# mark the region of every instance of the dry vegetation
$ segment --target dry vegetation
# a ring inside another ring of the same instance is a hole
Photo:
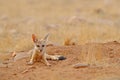
[[[10,0],[8,1],[4,0],[0,0],[0,51],[1,53],[6,52],[19,51],[28,50],[32,47],[31,34],[33,33],[37,34],[37,36],[41,37],[46,34],[44,33],[50,32],[51,34],[50,39],[51,41],[60,45],[63,45],[65,39],[68,38],[72,38],[78,44],[83,44],[89,42],[104,42],[116,40],[116,41],[120,41],[120,30],[119,32],[120,26],[120,12],[119,8],[120,2],[119,0],[58,0],[60,1],[52,0]]]
[[[120,0],[0,0],[0,59],[0,79],[7,80],[17,80],[15,79],[22,80],[20,79],[27,80],[41,80],[39,79],[48,80],[85,80],[118,80],[120,79],[119,75],[120,75],[119,69],[120,69],[120,16]],[[2,63],[5,61],[9,61],[11,58],[11,54],[2,54],[5,53],[18,52],[18,56],[16,59],[22,56],[26,56],[27,51],[31,49],[33,45],[31,37],[31,34],[36,34],[40,38],[48,32],[50,33],[49,41],[50,45],[52,43],[56,45],[71,45],[73,46],[48,46],[48,53],[53,54],[60,54],[65,56],[68,58],[64,61],[50,61],[51,64],[53,64],[52,67],[48,67],[41,63],[37,63],[33,65],[33,69],[29,69],[31,66],[26,65],[26,62],[30,59],[26,58],[15,62]],[[91,65],[86,68],[75,69],[70,66],[77,63],[85,63]],[[22,73],[27,69],[28,71],[24,74]],[[25,51],[19,53],[18,51]],[[3,65],[8,65],[6,66]]]

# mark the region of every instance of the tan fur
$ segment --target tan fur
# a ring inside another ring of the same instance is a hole
[[[34,49],[32,50],[32,54],[29,62],[28,63],[28,64],[32,64],[37,61],[41,61],[47,65],[48,66],[52,65],[47,61],[47,59],[54,60],[59,60],[60,55],[48,55],[46,52],[47,41],[48,39],[49,34],[46,35],[43,39],[39,40],[37,38],[33,33],[32,37],[34,44]]]

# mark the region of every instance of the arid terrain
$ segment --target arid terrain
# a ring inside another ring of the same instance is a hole
[[[20,56],[18,55],[17,59],[13,62],[14,61],[8,61],[8,59],[10,59],[10,54],[8,58],[8,54],[6,58],[6,59],[0,66],[0,80],[120,80],[120,43],[113,41],[115,42],[103,43],[89,43],[84,45],[72,46],[50,46],[47,48],[47,52],[50,54],[59,54],[63,55],[68,59],[61,61],[48,61],[53,65],[51,66],[47,66],[44,64],[40,62],[37,62],[33,65],[27,65],[29,58],[23,58],[19,59]],[[84,64],[89,64],[89,65],[84,67],[74,68],[74,65],[79,63]],[[27,52],[20,52],[22,53],[17,53],[20,54],[27,54]],[[4,58],[5,60],[5,57]]]
[[[120,80],[120,9],[119,11],[120,5],[120,0],[0,0],[0,80]],[[54,61],[48,60],[53,65],[49,67],[44,64],[40,62],[36,62],[34,65],[26,65],[29,60],[29,56],[28,52],[33,48],[33,43],[31,37],[32,34],[35,34],[38,38],[42,38],[46,33],[50,33],[48,44],[53,44],[53,46],[46,47],[48,54],[59,54],[63,55],[68,59],[60,61]],[[76,64],[81,64],[82,66],[78,68],[74,68]],[[17,54],[14,58],[12,53],[16,53]]]

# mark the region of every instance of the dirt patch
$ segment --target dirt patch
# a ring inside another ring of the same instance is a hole
[[[120,80],[120,70],[119,72],[120,66],[120,43],[116,42],[110,42],[106,43],[89,43],[84,45],[70,46],[51,46],[47,48],[47,53],[52,54],[59,54],[63,55],[68,59],[61,61],[53,61],[49,60],[49,61],[52,65],[53,66],[49,67],[44,64],[40,62],[37,62],[33,65],[27,65],[27,61],[30,59],[27,57],[22,58],[24,59],[19,59],[15,61],[10,61],[2,59],[0,66],[0,80]],[[78,63],[90,64],[89,65],[89,66],[82,68],[73,68],[73,64],[74,65]],[[27,54],[27,52],[20,52],[22,53],[17,53],[20,54]],[[4,61],[8,61],[8,62],[3,64]],[[11,59],[10,55],[9,54],[9,59]],[[3,67],[1,67],[2,64]],[[7,66],[7,67],[5,66],[6,64]],[[8,55],[7,56],[8,58]]]

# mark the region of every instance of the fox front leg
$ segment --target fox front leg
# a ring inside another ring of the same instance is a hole
[[[45,53],[42,57],[43,62],[48,66],[52,66],[51,65],[47,60]]]
[[[28,65],[32,65],[34,62],[37,56],[37,54],[34,50],[33,53],[31,57],[29,63],[28,61]]]

